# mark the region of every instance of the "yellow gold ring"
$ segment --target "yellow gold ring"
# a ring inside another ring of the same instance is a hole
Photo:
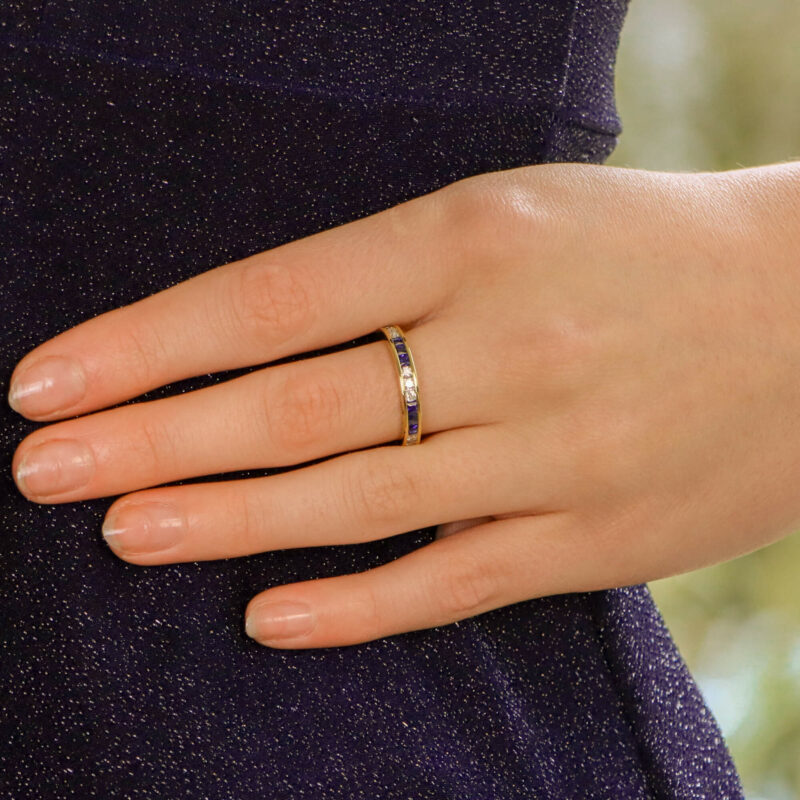
[[[403,445],[419,444],[421,440],[421,422],[418,378],[412,355],[403,331],[398,325],[388,325],[381,328],[386,337],[395,361],[399,376],[403,417]]]

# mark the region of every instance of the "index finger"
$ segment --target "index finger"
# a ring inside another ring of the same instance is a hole
[[[263,363],[354,339],[387,324],[413,325],[432,311],[446,294],[448,280],[437,245],[446,195],[441,189],[377,213],[210,270],[129,305],[103,313],[53,337],[25,355],[13,371],[8,403],[18,412],[32,419],[47,420],[80,414],[112,405],[174,381],[207,373]]]

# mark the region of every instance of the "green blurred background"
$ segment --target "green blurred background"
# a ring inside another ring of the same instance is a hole
[[[622,33],[616,68],[617,105],[624,129],[609,165],[672,171],[725,170],[800,159],[800,0],[632,0]],[[800,532],[749,555],[689,574],[650,583],[650,588],[681,651],[722,728],[743,780],[748,800],[798,800],[800,796]]]

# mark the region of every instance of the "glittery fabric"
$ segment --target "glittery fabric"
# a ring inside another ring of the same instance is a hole
[[[101,539],[100,525],[111,498],[52,506],[31,504],[15,489],[10,472],[11,453],[35,426],[1,405],[3,462],[0,551],[3,721],[0,757],[1,798],[321,799],[740,798],[739,782],[719,730],[667,632],[645,585],[521,602],[454,624],[342,648],[279,650],[259,646],[243,633],[243,610],[251,596],[270,586],[369,569],[432,541],[432,527],[358,545],[290,549],[228,560],[143,568],[116,559]],[[2,368],[5,379],[25,352],[68,327],[216,266],[366,215],[472,174],[549,161],[604,162],[622,132],[613,97],[613,65],[627,0],[289,2],[200,0],[60,0],[12,2],[0,7],[0,145],[2,221]],[[141,396],[150,399],[211,384],[243,371],[189,379]]]

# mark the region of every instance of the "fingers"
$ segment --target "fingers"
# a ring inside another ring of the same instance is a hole
[[[150,402],[131,404],[36,429],[21,443],[11,463],[21,492],[36,502],[57,503],[118,494],[196,476],[238,470],[296,464],[401,438],[403,417],[398,375],[387,340],[383,339],[362,346],[266,368],[214,386]],[[420,378],[420,405],[423,415],[423,437],[440,429],[474,424],[480,421],[478,392],[464,391],[450,354],[463,344],[460,328],[434,321],[406,333]]]
[[[245,613],[247,633],[262,644],[279,648],[307,648],[341,646],[365,642],[392,635],[444,625],[534,597],[595,588],[603,584],[603,576],[592,556],[589,534],[578,527],[567,513],[557,512],[533,516],[521,516],[478,525],[437,540],[402,557],[365,572],[284,585],[264,591],[249,602]]]
[[[147,565],[233,557],[278,549],[364,542],[428,526],[465,515],[478,516],[513,507],[520,496],[520,485],[532,481],[530,470],[524,473],[499,455],[501,446],[490,425],[438,432],[414,447],[386,446],[350,453],[296,470],[253,479],[152,489],[128,495],[112,503],[103,526],[107,541],[117,555],[132,563]]]
[[[262,363],[348,341],[393,322],[410,327],[440,304],[447,293],[448,273],[443,264],[448,257],[435,232],[447,193],[440,190],[375,214],[216,268],[125,307],[107,312],[57,335],[25,355],[13,372],[8,402],[29,419],[50,420],[103,408],[167,383],[197,375]]]

